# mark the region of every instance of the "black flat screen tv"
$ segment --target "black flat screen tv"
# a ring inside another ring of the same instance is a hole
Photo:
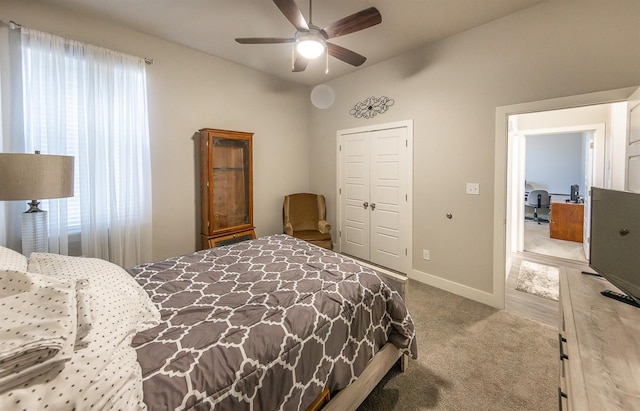
[[[627,295],[625,297],[616,292],[603,292],[603,294],[637,306],[640,306],[640,194],[628,192],[593,187],[591,201],[590,237],[590,249],[589,264],[591,268]]]

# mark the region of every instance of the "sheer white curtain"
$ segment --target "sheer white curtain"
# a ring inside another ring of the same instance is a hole
[[[1,111],[2,121],[2,151],[9,153],[14,152],[18,153],[25,152],[24,145],[24,133],[22,109],[21,39],[20,32],[12,28],[10,24],[4,25],[0,23],[0,93],[2,97]],[[0,210],[4,209],[4,225],[0,220],[0,245],[20,251],[21,243],[21,213],[27,210],[27,201],[5,201],[0,206]]]
[[[151,260],[151,183],[145,63],[143,59],[85,44],[22,27],[22,59],[24,134],[26,153],[41,149],[41,153],[74,155],[75,159],[75,194],[73,198],[47,201],[44,205],[49,214],[50,251],[68,255],[70,243],[80,237],[82,255],[106,259],[124,267]]]

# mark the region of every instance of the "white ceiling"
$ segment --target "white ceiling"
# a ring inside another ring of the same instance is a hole
[[[329,73],[325,74],[325,56],[309,63],[305,72],[291,73],[291,44],[246,45],[235,42],[235,37],[292,37],[296,30],[271,0],[42,0],[48,3],[101,17],[154,36],[181,44],[284,79],[306,85],[316,85],[359,69],[334,58],[329,57]],[[313,23],[322,28],[339,19],[372,6],[376,7],[382,15],[382,23],[364,30],[337,38],[330,41],[366,56],[367,60],[360,68],[369,66],[427,44],[483,24],[542,2],[541,0],[315,0],[313,4]],[[296,0],[297,5],[308,20],[309,0]]]

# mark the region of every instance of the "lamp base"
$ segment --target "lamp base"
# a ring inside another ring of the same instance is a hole
[[[36,211],[32,211],[32,208],[22,214],[22,254],[29,257],[32,252],[48,252],[48,216],[46,211],[38,209],[36,204]]]
[[[31,200],[31,202],[27,203],[29,206],[30,207],[25,213],[44,212],[43,210],[39,209],[39,204],[41,203],[36,200]]]

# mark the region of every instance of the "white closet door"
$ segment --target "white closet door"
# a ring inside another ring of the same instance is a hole
[[[370,211],[369,207],[370,195],[370,177],[369,173],[370,165],[369,142],[367,132],[346,136],[342,139],[340,152],[342,173],[341,214],[342,218],[340,243],[342,252],[367,260],[370,260]]]
[[[412,210],[411,206],[412,182],[412,123],[406,122],[368,127],[339,131],[338,136],[339,153],[338,166],[339,251],[400,272],[408,272],[411,268]]]
[[[370,173],[371,194],[370,199],[371,233],[370,262],[401,271],[407,251],[405,241],[403,237],[403,215],[406,216],[406,210],[408,202],[408,190],[406,177],[408,164],[407,129],[403,128],[376,131],[369,133],[371,166]]]

